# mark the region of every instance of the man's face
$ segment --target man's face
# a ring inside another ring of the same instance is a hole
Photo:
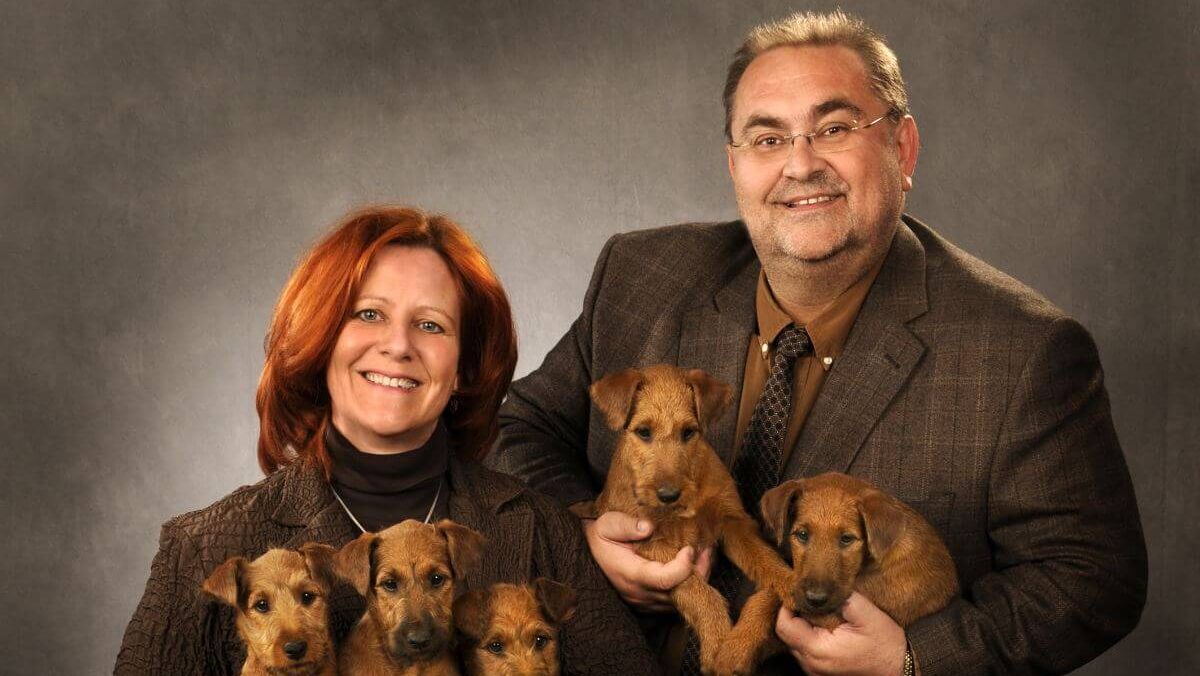
[[[758,255],[768,271],[804,268],[863,274],[887,253],[904,201],[904,192],[911,188],[918,147],[917,129],[910,116],[897,123],[887,118],[866,129],[851,132],[853,147],[836,152],[817,154],[803,137],[771,158],[758,155],[749,148],[727,148],[729,167],[740,212]],[[867,72],[858,54],[841,46],[777,47],[758,56],[749,65],[735,92],[731,120],[732,141],[739,144],[771,130],[786,135],[814,131],[831,120],[869,122],[887,113],[889,108],[870,88]]]

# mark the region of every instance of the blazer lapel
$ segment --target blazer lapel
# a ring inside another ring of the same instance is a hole
[[[783,473],[785,479],[808,476],[827,471],[847,472],[858,451],[888,406],[907,381],[926,348],[905,324],[927,310],[925,287],[925,258],[923,246],[909,227],[902,221],[896,233],[892,247],[848,337],[844,352],[828,375]]]
[[[359,531],[335,499],[327,483],[318,471],[299,467],[288,469],[294,473],[287,483],[281,500],[272,517],[279,524],[299,529],[279,546],[294,549],[307,542],[314,542],[340,546],[358,536]]]
[[[706,296],[691,309],[685,310],[681,322],[678,361],[680,368],[700,368],[733,387],[733,402],[729,410],[709,427],[705,434],[709,442],[723,460],[728,463],[735,435],[740,387],[744,374],[748,339],[756,328],[754,298],[760,266],[749,249],[751,261],[744,264],[739,262],[733,277],[710,297]]]
[[[450,473],[451,491],[449,506],[450,519],[480,532],[486,537],[485,552],[475,569],[466,576],[467,588],[482,588],[497,582],[523,580],[532,576],[534,513],[526,504],[515,504],[503,511],[499,510],[523,492],[524,488],[490,482],[476,481],[477,468],[452,456]]]

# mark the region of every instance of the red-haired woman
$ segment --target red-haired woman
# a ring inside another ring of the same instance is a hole
[[[631,616],[590,559],[576,519],[551,500],[477,464],[497,434],[496,414],[516,364],[516,338],[507,297],[482,252],[456,223],[409,208],[379,207],[351,214],[314,248],[289,279],[273,316],[257,398],[260,427],[258,459],[267,477],[204,508],[166,522],[145,593],[126,631],[116,666],[116,673],[233,673],[244,658],[230,608],[205,599],[200,584],[216,566],[232,555],[255,557],[272,547],[294,548],[308,541],[340,546],[366,531],[376,531],[405,519],[450,519],[480,531],[488,538],[480,570],[466,578],[466,587],[545,576],[572,585],[580,598],[575,617],[563,627],[560,650],[565,673],[653,673],[653,659]],[[329,600],[332,630],[339,641],[363,610],[362,600],[346,586]]]

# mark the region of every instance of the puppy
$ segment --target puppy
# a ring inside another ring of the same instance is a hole
[[[355,587],[366,600],[366,611],[351,631],[340,651],[339,667],[342,674],[383,675],[455,675],[459,674],[452,646],[452,604],[457,581],[476,564],[485,539],[479,533],[448,520],[432,525],[408,519],[378,533],[365,533],[342,548],[334,559],[334,571]]]
[[[701,431],[724,411],[730,400],[730,389],[701,370],[684,370],[662,364],[640,370],[625,370],[606,377],[591,385],[591,397],[611,427],[621,433],[604,489],[594,504],[593,513],[620,511],[655,523],[653,535],[635,548],[641,557],[660,562],[671,561],[682,547],[690,545],[697,551],[720,544],[727,558],[771,596],[789,594],[791,572],[771,547],[758,537],[758,525],[744,510],[729,471],[703,437]],[[717,652],[731,628],[726,601],[718,591],[694,575],[673,589],[670,595],[681,614],[699,637],[701,668],[710,672]],[[757,637],[747,637],[747,641],[761,643],[769,639],[770,633]]]
[[[827,473],[814,477],[786,482],[763,495],[761,505],[764,522],[781,545],[785,537],[789,538],[794,570],[794,588],[790,603],[796,613],[818,627],[833,628],[843,622],[838,610],[853,591],[858,591],[903,627],[946,606],[959,593],[956,571],[948,550],[933,527],[912,508],[861,479],[838,473]]]
[[[466,672],[470,676],[493,674],[504,676],[559,676],[558,628],[574,615],[577,597],[569,587],[540,577],[532,585],[496,584],[485,590],[473,590],[454,602],[454,622],[461,638],[462,655]]]
[[[281,549],[270,549],[252,562],[241,556],[232,557],[216,568],[202,585],[204,592],[236,609],[236,628],[247,649],[247,656],[241,672],[244,676],[335,676],[337,672],[336,654],[328,629],[329,610],[326,601],[332,585],[328,572],[335,548],[309,543],[299,552]]]

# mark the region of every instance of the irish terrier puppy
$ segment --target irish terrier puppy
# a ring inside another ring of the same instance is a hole
[[[642,557],[662,563],[672,560],[683,546],[691,545],[698,551],[720,544],[727,558],[771,596],[790,593],[791,572],[773,549],[758,537],[759,526],[743,509],[736,487],[726,467],[702,436],[702,430],[722,413],[730,401],[730,388],[699,369],[685,370],[661,364],[641,370],[629,369],[608,376],[591,385],[592,400],[620,436],[604,489],[593,506],[594,514],[617,510],[655,523],[653,535],[635,548]],[[672,590],[671,598],[682,615],[699,637],[701,668],[710,672],[718,650],[731,628],[726,600],[715,588],[693,575]],[[767,641],[772,633],[756,639],[759,643]]]
[[[236,609],[236,628],[247,648],[247,656],[241,672],[244,676],[335,676],[337,672],[336,654],[328,629],[329,610],[326,601],[332,584],[328,572],[335,549],[329,546],[308,543],[299,552],[273,548],[251,562],[241,556],[232,557],[214,570],[202,585],[204,592]]]
[[[342,548],[333,562],[336,573],[351,583],[366,600],[366,611],[351,631],[340,651],[339,667],[342,674],[369,675],[444,676],[458,674],[457,661],[452,650],[452,605],[456,583],[478,560],[485,539],[478,532],[445,519],[434,525],[409,519],[377,533],[365,533]]]
[[[485,590],[473,590],[456,600],[454,606],[455,625],[463,639],[461,645],[464,665],[469,676],[496,674],[502,676],[557,676],[560,672],[558,645],[558,628],[574,615],[576,596],[569,587],[540,577],[532,585],[496,584]]]

